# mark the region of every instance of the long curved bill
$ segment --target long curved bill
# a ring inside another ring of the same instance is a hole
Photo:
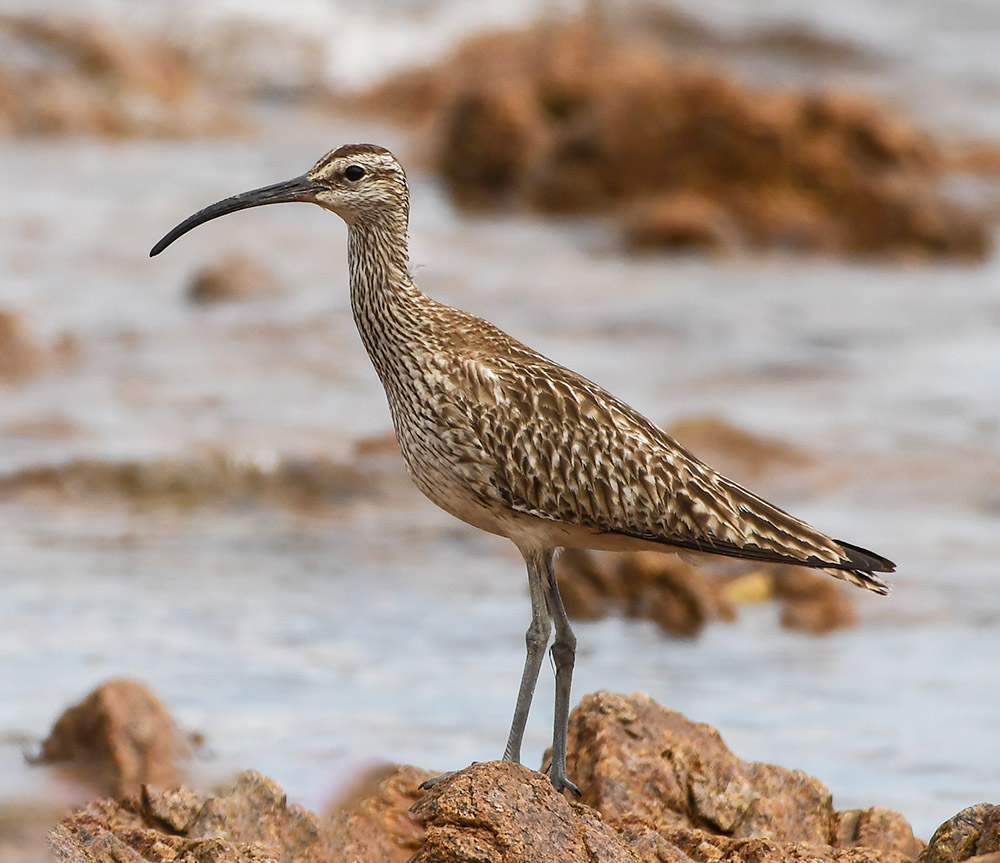
[[[235,195],[210,205],[187,218],[166,234],[150,251],[150,257],[157,255],[181,236],[196,227],[208,221],[239,210],[271,204],[293,202],[319,203],[315,195],[323,188],[311,180],[305,174],[290,180]]]

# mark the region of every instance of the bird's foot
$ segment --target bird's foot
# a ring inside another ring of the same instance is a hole
[[[566,777],[565,773],[554,773],[550,771],[549,778],[555,789],[560,792],[565,791],[569,791],[575,796],[579,798],[582,794],[578,787]]]
[[[429,778],[423,781],[417,788],[424,790],[429,790],[440,781],[449,777],[460,771],[448,771]],[[479,762],[472,762],[470,766],[477,764]]]
[[[455,771],[450,771],[428,778],[419,784],[418,788],[422,790],[429,790],[440,781],[450,776],[454,775]]]
[[[560,792],[565,791],[570,791],[575,797],[581,797],[582,793],[576,785],[568,779],[564,772],[554,774],[549,770],[549,779],[556,790]],[[440,781],[454,775],[457,771],[449,771],[429,778],[420,783],[418,788],[422,790],[428,790],[432,788]],[[473,765],[478,762],[472,762]]]

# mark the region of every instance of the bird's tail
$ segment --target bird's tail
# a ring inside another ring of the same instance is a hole
[[[854,585],[882,595],[888,595],[891,589],[890,584],[876,573],[883,572],[894,572],[896,567],[892,561],[871,551],[836,539],[846,554],[849,562],[844,568],[823,568],[827,573]],[[857,568],[847,568],[852,565]]]

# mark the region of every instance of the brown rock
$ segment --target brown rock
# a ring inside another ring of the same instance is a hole
[[[627,210],[624,227],[626,241],[635,250],[657,249],[666,250],[695,249],[712,252],[737,247],[740,242],[740,234],[727,210],[716,201],[694,191],[665,192],[652,199],[640,201]]]
[[[553,789],[547,778],[518,765],[497,762],[480,764],[442,778],[413,808],[412,817],[406,810],[417,792],[414,784],[425,772],[401,767],[380,782],[375,792],[326,824],[302,808],[288,805],[282,791],[270,780],[248,770],[229,792],[214,796],[199,795],[186,789],[161,792],[145,787],[140,794],[117,800],[99,799],[61,823],[49,836],[56,858],[67,863],[168,863],[266,863],[378,863],[409,859],[416,863],[461,860],[504,863],[634,863],[657,858],[635,855],[627,844],[590,809],[568,801]],[[649,836],[632,838],[638,847],[670,848]],[[672,854],[659,859],[684,863],[684,855]]]
[[[786,566],[773,568],[775,593],[783,600],[781,623],[785,628],[797,629],[816,634],[823,634],[854,625],[856,621],[856,615],[850,600],[840,584],[827,575],[799,567]]]
[[[419,68],[409,68],[384,81],[379,82],[355,98],[354,104],[364,112],[375,114],[390,120],[397,124],[418,125],[432,122],[446,99],[446,93],[450,92],[449,83],[441,76],[430,74],[428,70]]]
[[[743,480],[755,479],[771,471],[784,471],[805,466],[811,462],[810,456],[787,442],[750,432],[720,417],[708,414],[684,417],[671,423],[667,428],[668,433],[684,446],[728,475],[732,474]]]
[[[260,261],[248,255],[233,253],[207,265],[198,271],[193,278],[187,293],[188,298],[193,302],[201,304],[272,297],[280,295],[283,291],[273,273]]]
[[[230,100],[202,85],[189,55],[161,41],[105,21],[27,14],[0,16],[0,35],[17,49],[13,53],[35,61],[8,65],[0,57],[0,131],[11,134],[32,135],[79,133],[108,136],[228,133],[240,128]],[[16,94],[16,98],[5,98],[7,92]]]
[[[672,555],[644,551],[620,555],[619,575],[626,597],[626,613],[632,616],[654,621],[666,632],[690,637],[698,634],[707,622],[719,619],[733,619],[733,609],[703,570]]]
[[[900,815],[880,808],[833,813],[828,792],[819,782],[800,771],[737,759],[710,726],[694,723],[641,695],[624,696],[603,692],[584,698],[570,721],[570,770],[585,794],[583,803],[555,791],[545,775],[505,762],[482,763],[442,777],[426,794],[417,787],[430,774],[413,767],[389,766],[368,776],[324,820],[288,802],[275,783],[253,772],[243,773],[230,791],[209,797],[183,788],[163,792],[147,788],[117,801],[99,800],[64,821],[49,837],[58,859],[70,863],[278,863],[379,863],[476,861],[480,863],[604,863],[904,863],[921,847]],[[943,825],[919,863],[996,863],[999,808],[981,803]]]
[[[771,248],[799,253],[839,254],[849,245],[849,230],[836,219],[830,217],[823,202],[806,192],[777,186],[773,187],[757,187],[751,190],[734,189],[727,201],[737,223],[742,226],[748,237],[748,245],[757,248]]]
[[[560,593],[567,613],[573,620],[598,620],[622,605],[624,593],[617,568],[612,564],[612,557],[597,555],[583,549],[567,549],[556,559],[555,572]]]
[[[801,101],[799,121],[810,131],[819,134],[830,133],[843,137],[853,156],[860,161],[872,165],[916,165],[932,169],[941,168],[941,156],[929,137],[896,115],[886,111],[876,100],[861,94],[840,92],[820,92],[806,94]]]
[[[42,368],[45,361],[45,351],[37,341],[32,337],[23,323],[16,315],[8,311],[0,310],[0,380],[15,380],[30,376]]]
[[[81,429],[76,423],[64,417],[55,415],[35,418],[29,418],[3,423],[3,434],[33,438],[37,440],[51,439],[56,440],[67,440],[81,434]]]
[[[976,854],[981,855],[993,853],[1000,851],[1000,806],[993,805],[991,810],[984,816],[976,845]]]
[[[449,103],[443,125],[445,130],[437,161],[438,170],[449,180],[449,187],[456,200],[466,206],[477,207],[493,203],[518,187],[525,179],[527,168],[535,158],[541,133],[541,122],[534,104],[533,95],[516,84],[494,87],[484,85],[459,94]],[[474,160],[467,157],[470,151],[478,154]]]
[[[955,863],[1000,851],[1000,806],[987,803],[980,803],[963,810],[939,826],[919,858],[919,863]]]
[[[774,599],[774,566],[761,565],[733,575],[724,582],[721,591],[728,601],[736,605],[746,603],[758,603]]]
[[[836,813],[835,844],[839,847],[850,847],[863,846],[881,851],[886,859],[911,860],[919,855],[927,843],[915,838],[909,824],[900,813],[881,807],[840,811]]]
[[[763,247],[843,254],[940,255],[981,258],[988,252],[991,234],[988,215],[954,203],[938,188],[951,162],[942,147],[894,111],[870,98],[850,93],[790,93],[747,87],[722,72],[666,55],[635,33],[587,20],[540,24],[524,31],[487,34],[470,40],[434,68],[401,76],[396,99],[392,81],[378,86],[377,103],[423,107],[426,125],[434,126],[438,167],[457,202],[479,206],[516,202],[548,212],[628,212],[627,233],[632,243],[642,247],[721,249]]]
[[[691,565],[668,553],[640,552],[610,555],[597,555],[584,550],[568,549],[556,561],[556,576],[568,615],[575,619],[596,619],[619,610],[630,616],[654,621],[667,633],[694,637],[708,621],[733,618],[734,612],[723,591],[702,569]]]
[[[955,145],[948,155],[948,163],[956,170],[989,177],[1000,176],[1000,145],[992,141],[973,141],[963,144]]]
[[[272,781],[250,770],[242,774],[227,793],[206,797],[184,789],[159,792],[144,786],[141,793],[118,800],[98,799],[65,820],[50,833],[50,844],[57,859],[66,863],[125,863],[183,861],[187,863],[329,863],[345,858],[338,856],[327,829],[315,815],[296,805],[289,806],[281,789]]]
[[[331,841],[345,860],[379,863],[405,863],[420,846],[424,831],[422,826],[410,813],[410,808],[426,793],[418,786],[434,774],[411,766],[389,765],[362,779],[349,795],[349,799],[343,799],[331,809],[329,817]]]
[[[802,771],[760,762],[744,762],[754,797],[744,816],[731,832],[735,838],[768,838],[783,842],[828,843],[830,836],[832,795],[820,781]],[[718,787],[711,787],[708,792],[713,796],[719,793]]]
[[[484,863],[617,863],[635,863],[635,858],[621,838],[590,809],[571,802],[555,790],[545,776],[518,765],[502,762],[479,763],[443,778],[413,808],[413,815],[425,825],[425,841],[412,859],[412,863],[453,863],[457,860]]]
[[[391,431],[383,433],[371,435],[360,438],[353,443],[353,454],[362,458],[367,457],[389,455],[398,455],[400,451],[396,435]]]
[[[807,843],[781,843],[769,839],[753,838],[737,839],[727,836],[714,835],[698,830],[673,830],[664,832],[663,837],[674,847],[699,863],[884,863],[885,859],[880,851],[864,847],[836,848],[825,844]]]
[[[687,854],[663,835],[640,823],[623,823],[616,825],[616,829],[636,859],[637,863],[691,863],[695,858]]]
[[[48,495],[91,500],[95,496],[115,496],[149,505],[192,507],[209,500],[243,500],[266,499],[272,503],[308,510],[333,505],[358,497],[365,497],[381,492],[382,476],[377,470],[361,469],[355,462],[337,462],[323,458],[279,460],[276,464],[219,451],[190,461],[160,460],[118,463],[84,459],[61,464],[32,466],[0,477],[0,490],[7,494]]]
[[[142,783],[173,784],[183,775],[181,761],[193,755],[191,740],[183,734],[160,701],[143,684],[121,678],[102,684],[81,702],[66,710],[57,720],[34,763],[66,766],[107,793],[122,794],[135,789]]]
[[[742,761],[729,751],[714,728],[690,721],[641,694],[625,696],[604,691],[584,697],[570,718],[568,771],[583,792],[583,802],[596,808],[609,824],[641,823],[660,833],[665,829],[699,827],[739,838],[764,837],[781,842],[829,843],[834,823],[830,793],[820,782],[801,772],[771,765]]]

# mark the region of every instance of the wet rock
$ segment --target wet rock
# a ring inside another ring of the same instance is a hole
[[[295,805],[288,805],[283,791],[272,781],[250,770],[242,774],[228,792],[214,796],[200,795],[184,788],[161,792],[145,786],[140,793],[117,800],[99,799],[63,821],[50,835],[50,844],[57,859],[66,863],[119,863],[142,860],[157,863],[180,861],[223,863],[270,863],[276,861],[315,863],[345,859],[336,855],[327,827],[312,813]]]
[[[583,549],[566,549],[556,560],[555,570],[558,586],[567,614],[574,620],[597,620],[623,606],[625,595],[618,572],[611,557],[598,555]]]
[[[680,443],[727,475],[731,474],[747,480],[756,479],[771,472],[791,470],[809,465],[812,460],[809,454],[785,441],[754,433],[715,415],[707,414],[680,418],[667,427],[668,433]]]
[[[192,507],[209,502],[225,503],[261,500],[298,509],[311,510],[378,493],[384,487],[383,474],[376,469],[363,469],[353,463],[319,458],[283,459],[270,452],[242,454],[216,452],[205,458],[186,461],[162,459],[145,462],[108,462],[84,459],[57,465],[43,465],[0,476],[0,490],[9,495],[55,495],[61,498],[91,500],[98,495],[154,506]]]
[[[948,154],[948,162],[955,170],[981,176],[992,177],[1000,176],[1000,144],[993,141],[974,141],[963,144],[955,145]]]
[[[398,442],[394,432],[390,431],[384,433],[365,436],[355,441],[352,450],[355,455],[362,458],[389,455],[399,456],[400,452]]]
[[[106,21],[38,15],[0,15],[0,35],[15,48],[0,60],[0,131],[20,135],[48,135],[78,133],[106,136],[146,135],[163,136],[233,132],[239,128],[230,101],[213,93],[200,82],[191,59],[183,52],[153,38]]]
[[[570,802],[554,788],[545,776],[518,765],[502,762],[489,762],[476,765],[441,779],[413,808],[413,815],[424,824],[425,832],[423,844],[412,858],[412,863],[453,863],[457,860],[485,863],[613,863],[635,863],[635,858],[621,838],[590,809]]]
[[[766,838],[777,842],[827,844],[833,834],[834,816],[830,793],[819,781],[802,772],[773,765],[743,761],[730,752],[715,729],[686,719],[642,694],[626,696],[604,691],[584,697],[570,718],[568,771],[583,793],[582,802],[596,808],[608,824],[638,823],[658,832],[680,828],[701,828],[739,838]]]
[[[667,250],[696,249],[709,252],[736,248],[741,240],[730,213],[717,202],[695,192],[663,193],[652,199],[638,202],[627,211],[624,226],[625,240],[634,250],[655,249]]]
[[[840,583],[827,574],[797,567],[784,566],[773,568],[772,573],[776,593],[783,603],[780,620],[783,627],[819,634],[823,634],[854,625],[856,621],[856,615],[852,605]]]
[[[980,863],[979,858],[1000,852],[1000,806],[987,803],[980,803],[963,810],[944,823],[936,830],[929,843],[919,857],[919,863],[954,863],[975,858]]]
[[[663,833],[663,839],[698,863],[884,863],[885,857],[878,850],[861,847],[840,849],[825,844],[807,843],[783,843],[764,838],[737,839],[727,836],[714,835],[696,830],[674,830]]]
[[[196,304],[211,304],[219,302],[267,298],[280,296],[283,291],[276,277],[262,262],[248,255],[234,253],[206,265],[195,274],[187,291],[188,298]]]
[[[0,309],[0,381],[18,380],[31,376],[43,367],[46,357],[46,351],[29,332],[21,320],[13,313]]]
[[[438,170],[451,181],[451,189],[458,203],[470,207],[488,206],[513,193],[526,178],[526,172],[535,158],[540,145],[539,129],[535,121],[532,94],[523,88],[500,86],[494,88],[489,85],[457,94],[449,107],[450,114],[437,160]],[[476,159],[467,159],[470,147],[478,154]]]
[[[426,793],[418,787],[422,782],[432,777],[433,773],[415,767],[390,765],[363,778],[349,794],[332,807],[329,816],[331,843],[340,851],[341,859],[369,863],[405,863],[419,847],[423,836],[423,827],[410,813],[411,806]]]
[[[757,603],[773,599],[775,594],[773,568],[765,568],[761,567],[745,572],[726,580],[722,588],[722,595],[732,604]]]
[[[166,784],[175,783],[183,777],[182,761],[193,756],[192,741],[179,728],[160,701],[143,685],[135,681],[120,679],[102,684],[78,704],[67,709],[57,720],[33,763],[67,767],[86,781],[108,793],[122,794],[148,782]]]
[[[911,860],[919,855],[927,843],[915,838],[909,824],[900,813],[881,807],[873,807],[866,809],[841,811],[836,813],[835,844],[840,847],[854,847],[861,846],[881,851],[886,859]]]
[[[988,253],[991,233],[987,214],[949,200],[939,187],[950,165],[942,147],[908,121],[878,101],[853,93],[790,93],[747,87],[720,71],[673,58],[637,36],[590,21],[544,24],[523,31],[486,34],[469,40],[436,67],[400,77],[395,98],[391,81],[380,86],[378,101],[390,106],[411,97],[410,110],[423,105],[423,122],[433,127],[434,159],[456,202],[478,206],[515,203],[551,213],[625,212],[629,242],[642,247],[718,249],[781,248],[847,255],[952,256],[980,259]]]
[[[734,613],[719,584],[702,570],[672,555],[653,552],[639,552],[609,555],[600,555],[573,548],[564,552],[556,561],[556,577],[569,617],[576,619],[596,619],[615,612],[655,622],[667,633],[694,637],[710,620],[733,620]]]
[[[688,854],[675,844],[668,840],[664,834],[659,833],[641,824],[623,824],[616,827],[617,831],[627,845],[638,863],[693,863],[697,858]]]
[[[625,611],[629,616],[652,620],[666,632],[690,637],[697,635],[706,623],[715,620],[732,620],[735,612],[703,570],[671,555],[643,551],[620,556],[619,573],[626,594]]]

